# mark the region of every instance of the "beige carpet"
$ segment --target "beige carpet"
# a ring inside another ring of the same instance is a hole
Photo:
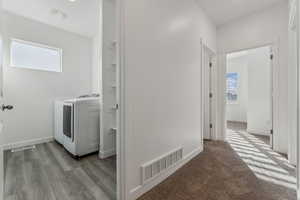
[[[228,139],[231,144],[222,142],[206,142],[204,152],[199,155],[159,185],[141,197],[139,200],[296,200],[295,183],[295,175],[293,167],[286,162],[285,158],[274,152],[264,143],[252,136],[245,133],[233,132],[228,134]]]

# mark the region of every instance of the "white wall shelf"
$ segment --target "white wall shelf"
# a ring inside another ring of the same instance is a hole
[[[102,59],[102,66],[106,66],[102,68],[102,89],[103,93],[102,112],[101,118],[102,118],[100,138],[100,152],[105,152],[110,151],[116,148],[116,137],[111,133],[117,132],[117,129],[110,127],[117,127],[116,121],[118,105],[116,104],[117,100],[117,82],[116,84],[117,76],[117,51],[118,43],[116,39],[116,31],[115,16],[116,18],[115,9],[111,6],[113,1],[109,0],[102,0],[103,8],[103,32],[102,39],[103,37]],[[101,159],[106,158],[100,153],[100,157]]]

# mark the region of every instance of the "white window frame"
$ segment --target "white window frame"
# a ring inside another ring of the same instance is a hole
[[[226,103],[229,105],[234,105],[239,104],[239,92],[240,74],[237,72],[226,72]],[[227,90],[228,92],[227,87],[227,74],[229,73],[236,73],[237,75],[237,88],[236,86],[237,94],[237,100],[235,101],[229,101],[228,99],[227,92],[228,94]]]
[[[10,46],[9,44],[10,50],[10,67],[12,67],[22,69],[33,70],[44,71],[48,72],[61,73],[63,69],[62,70],[63,58],[63,50],[60,48],[54,47],[47,45],[39,43],[28,41],[20,39],[15,38],[11,38],[10,41]],[[12,43],[15,42],[21,43],[27,45],[43,48],[51,50],[58,51],[59,52],[60,60],[60,66],[59,71],[49,70],[43,69],[42,67],[32,66],[27,66],[13,65],[12,51]]]

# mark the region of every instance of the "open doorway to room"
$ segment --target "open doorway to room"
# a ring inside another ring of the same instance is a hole
[[[27,1],[9,0],[3,0],[0,9],[1,21],[1,48],[0,52],[1,62],[0,69],[1,81],[1,91],[0,98],[5,105],[1,105],[1,121],[4,125],[3,132],[0,137],[1,167],[1,191],[0,199],[30,199],[45,200],[64,199],[68,200],[79,199],[90,199],[113,200],[117,199],[117,154],[118,110],[119,106],[117,96],[119,90],[116,31],[116,1],[112,0],[69,1],[51,0],[31,0]]]
[[[291,196],[295,194],[296,184],[296,176],[295,167],[288,162],[287,155],[278,153],[273,150],[273,104],[274,100],[273,93],[274,55],[272,50],[272,46],[265,46],[261,47],[227,54],[226,59],[226,112],[225,116],[227,128],[226,129],[226,140],[232,148],[251,170],[259,180],[268,185],[275,190],[284,192]]]
[[[226,122],[228,131],[241,131],[257,138],[272,148],[273,120],[272,85],[272,47],[270,46],[263,47],[231,53],[227,55],[226,82]]]

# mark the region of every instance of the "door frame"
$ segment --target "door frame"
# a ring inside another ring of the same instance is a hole
[[[209,118],[208,125],[209,127],[211,123],[212,125],[213,126],[209,129],[210,133],[210,138],[207,140],[211,140],[215,139],[215,126],[216,122],[215,117],[214,108],[213,104],[215,103],[215,99],[214,96],[215,92],[214,87],[215,87],[213,73],[216,67],[216,53],[212,50],[201,40],[202,51],[201,58],[201,65],[202,65],[201,69],[202,77],[201,85],[202,90],[201,93],[202,105],[202,109],[201,113],[203,113],[202,118],[202,123],[203,131],[202,135],[204,140],[205,123],[206,121],[204,120],[205,116],[204,108],[207,107],[209,108],[208,113],[209,111]],[[207,66],[203,59],[204,55],[204,51],[208,51],[209,55],[209,59],[212,66]],[[209,100],[208,102],[206,101],[207,95],[210,95],[210,93],[213,95]],[[206,78],[207,73],[209,74],[208,79]],[[207,70],[209,71],[204,71]],[[206,93],[208,92],[209,94]]]
[[[117,147],[117,200],[127,200],[128,198],[126,193],[127,189],[126,178],[126,156],[125,148],[126,144],[125,135],[125,93],[124,80],[125,70],[123,66],[125,61],[124,38],[124,19],[125,15],[124,8],[124,1],[120,0],[116,0],[116,13],[117,15],[116,26],[117,56],[117,102],[119,102],[119,109],[117,112],[117,137],[116,135]],[[4,198],[4,163],[1,161],[4,161],[3,153],[4,153],[3,143],[1,135],[0,136],[0,184],[0,200]],[[0,30],[2,33],[2,21],[3,17],[1,17],[2,13],[2,0],[0,0]],[[1,129],[2,131],[1,117],[0,119],[0,134],[2,134]],[[0,75],[2,76],[2,64],[0,66]],[[1,100],[2,93],[1,89],[0,99]],[[2,78],[1,76],[0,80],[2,85]],[[103,0],[98,0],[101,2]]]
[[[271,87],[270,96],[270,106],[271,114],[270,112],[271,123],[270,142],[270,144],[269,144],[273,150],[273,143],[274,117],[274,76],[274,68],[273,70],[274,64],[274,60],[275,56],[273,48],[274,48],[273,44],[268,44],[270,45],[263,45],[257,46],[253,48],[248,48],[240,50],[234,51],[232,51],[228,53],[226,53],[226,64],[225,75],[226,77],[227,69],[227,57],[229,54],[236,53],[243,51],[252,50],[265,47],[269,47],[270,52],[270,77],[271,75],[270,83]],[[227,107],[228,105],[226,99],[226,95],[225,98],[225,127],[225,139],[226,137],[226,132],[227,128],[226,115]],[[225,95],[226,93],[226,87],[225,89]]]
[[[0,118],[0,198],[3,199],[4,199],[4,180],[5,176],[4,171],[4,150],[3,146],[4,144],[3,127],[2,118]],[[2,62],[1,64],[0,62],[0,105],[2,105],[3,95],[3,57],[1,58]],[[3,37],[2,39],[3,33],[3,26],[2,7],[2,0],[0,0],[0,35],[1,39],[3,42]],[[0,48],[4,49],[3,48],[3,43],[2,41],[2,46]],[[0,110],[0,112],[4,112],[2,111]],[[3,52],[2,55],[0,56],[3,56]]]
[[[296,19],[297,25],[296,23],[297,45],[297,140],[296,144],[297,148],[296,153],[296,163],[297,185],[297,199],[300,200],[300,134],[299,136],[300,128],[300,65],[299,67],[300,63],[300,4],[299,0],[296,0],[292,2],[295,3],[296,9]],[[293,6],[293,5],[294,4],[290,5]]]
[[[119,107],[117,111],[117,200],[125,200],[129,199],[129,196],[127,184],[127,178],[126,174],[127,170],[126,155],[126,144],[128,143],[126,139],[126,129],[125,124],[126,126],[125,116],[126,112],[125,91],[125,73],[126,69],[125,60],[126,55],[125,54],[125,3],[123,0],[116,0],[116,37],[117,57],[116,55],[117,61],[117,100]]]
[[[272,121],[273,133],[272,146],[276,151],[276,143],[274,143],[274,136],[278,130],[279,112],[279,102],[278,98],[279,94],[279,83],[273,80],[278,80],[279,76],[279,51],[278,47],[280,39],[278,37],[270,42],[261,43],[253,44],[255,45],[243,46],[239,47],[228,50],[223,50],[218,53],[218,64],[216,74],[218,78],[216,83],[218,92],[216,96],[217,100],[216,99],[217,103],[215,108],[215,112],[218,113],[217,118],[216,130],[220,133],[217,136],[216,140],[220,140],[225,141],[226,139],[226,96],[225,98],[226,90],[226,80],[225,78],[227,66],[227,55],[231,53],[247,50],[263,47],[270,46],[272,50],[273,54],[272,65],[271,67],[272,79]]]

